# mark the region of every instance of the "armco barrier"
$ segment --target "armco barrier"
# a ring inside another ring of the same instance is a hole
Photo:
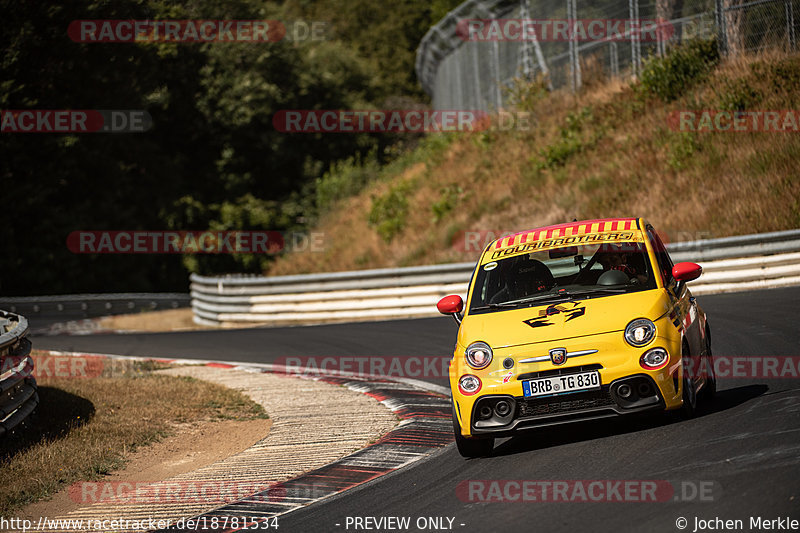
[[[188,307],[190,303],[190,295],[183,293],[108,293],[106,294],[88,294],[58,295],[23,297],[0,297],[0,308],[23,314],[32,319],[42,317],[57,317],[65,319],[79,319],[103,316]]]
[[[26,337],[28,330],[28,322],[24,317],[0,310],[0,437],[2,437],[29,416],[39,403],[36,382],[33,376],[33,361],[30,356],[31,344]]]
[[[435,303],[443,296],[454,293],[464,294],[475,264],[471,262],[441,265],[274,277],[252,276],[227,276],[217,277],[191,275],[191,296],[195,323],[208,325],[237,326],[260,324],[274,325],[436,316]],[[800,284],[800,230],[787,231],[669,244],[668,248],[674,261],[696,261],[704,267],[704,276],[691,284],[694,295]]]

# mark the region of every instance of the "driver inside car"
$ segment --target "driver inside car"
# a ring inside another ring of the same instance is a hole
[[[598,252],[598,257],[597,261],[602,265],[604,271],[609,271],[614,270],[623,272],[630,278],[632,283],[646,283],[647,277],[628,264],[628,259],[627,254],[623,251],[621,247],[614,245],[607,245],[606,249]]]
[[[521,255],[512,265],[506,267],[502,273],[506,285],[491,298],[490,303],[499,303],[517,300],[529,297],[552,288],[555,284],[554,278],[548,267],[540,261]]]

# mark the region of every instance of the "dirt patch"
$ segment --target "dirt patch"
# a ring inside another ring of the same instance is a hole
[[[104,478],[101,482],[152,482],[165,480],[179,474],[190,472],[231,456],[244,450],[266,437],[272,424],[270,419],[243,420],[231,420],[185,424],[178,427],[176,434],[152,445],[141,448],[129,455],[129,461],[124,469],[116,471]],[[90,503],[81,503],[74,501],[68,490],[62,490],[50,500],[37,502],[26,507],[18,513],[19,517],[30,519],[63,516]]]
[[[191,308],[174,309],[103,317],[96,320],[100,328],[106,330],[137,331],[155,332],[206,329],[214,329],[195,324],[192,319],[192,312]]]

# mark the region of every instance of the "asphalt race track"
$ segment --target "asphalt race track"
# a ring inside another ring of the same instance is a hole
[[[800,529],[800,378],[728,378],[719,379],[719,392],[713,403],[702,408],[695,419],[684,421],[664,417],[571,424],[557,429],[535,430],[497,443],[492,457],[466,461],[452,445],[423,462],[280,518],[280,531],[370,531],[355,527],[355,517],[410,517],[409,529],[370,529],[382,531],[509,531],[653,531],[676,532],[679,517],[688,520],[684,531],[695,531],[695,520],[742,520],[742,527],[711,522],[715,531],[762,531],[751,528],[750,517],[784,521],[772,524],[775,531]],[[441,318],[323,326],[152,334],[33,337],[34,348],[147,356],[203,358],[229,361],[272,362],[283,356],[439,356],[451,353],[457,329],[451,318]],[[711,322],[714,354],[718,356],[800,356],[798,330],[800,287],[767,291],[698,297]],[[664,502],[524,502],[470,501],[468,491],[460,491],[471,479],[488,488],[490,480],[666,480],[677,490]],[[416,522],[427,517],[444,517],[441,524]],[[793,529],[786,518],[797,520]]]

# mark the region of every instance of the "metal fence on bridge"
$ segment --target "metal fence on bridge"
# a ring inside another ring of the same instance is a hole
[[[771,49],[795,50],[800,0],[625,0],[614,2],[579,2],[571,0],[468,0],[449,13],[426,34],[417,50],[416,69],[419,80],[432,97],[434,109],[498,109],[507,105],[517,80],[544,79],[552,90],[567,86],[576,91],[587,77],[612,77],[635,76],[641,71],[643,58],[664,54],[669,46],[686,40],[716,36],[723,53],[734,55]],[[623,29],[585,35],[586,26],[595,21]],[[568,38],[554,29],[559,23],[568,27]]]

